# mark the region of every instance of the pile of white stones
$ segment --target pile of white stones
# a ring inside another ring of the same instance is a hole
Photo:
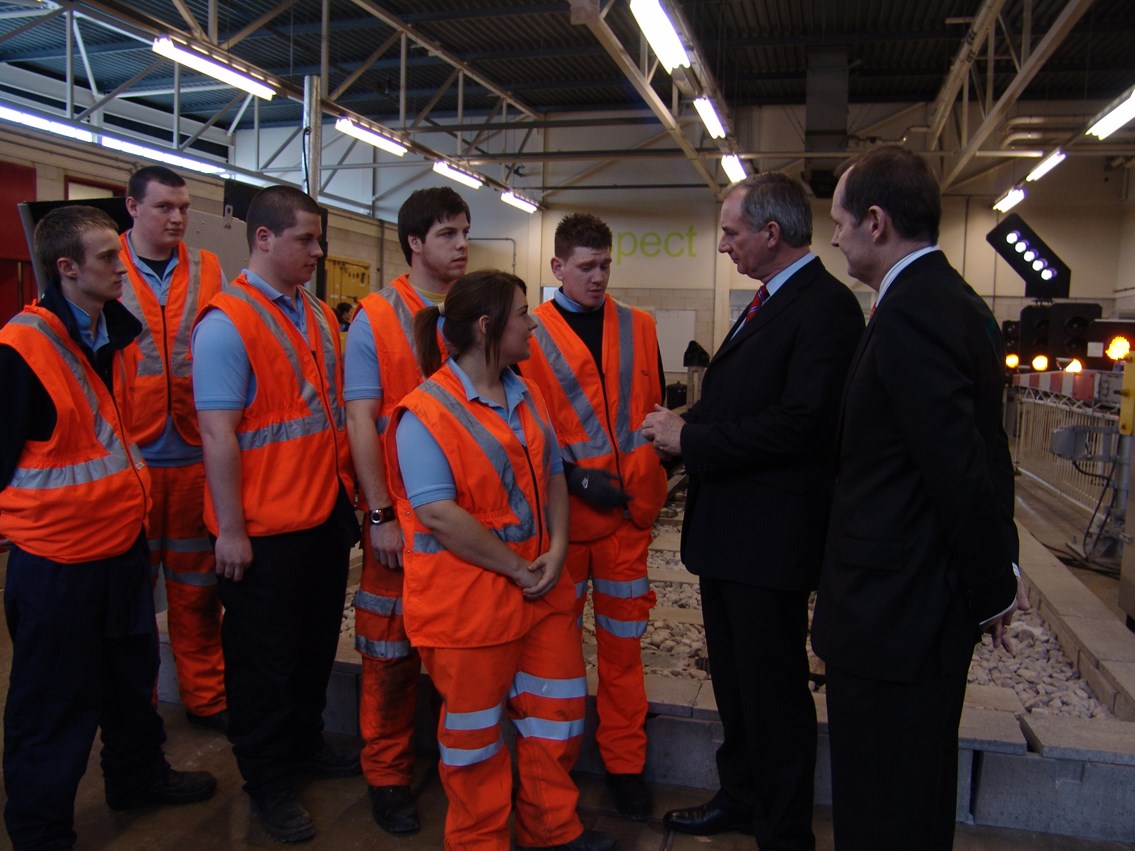
[[[969,676],[970,683],[1013,688],[1028,713],[1071,716],[1081,718],[1111,718],[1111,712],[1094,698],[1088,685],[1062,650],[1056,637],[1036,614],[1029,612],[1017,616],[1009,631],[1014,654],[993,649],[987,637],[976,648]],[[700,596],[697,584],[684,571],[677,552],[652,549],[647,563],[653,577],[651,586],[657,597],[656,609],[643,639],[644,665],[648,675],[707,680],[704,627],[675,609],[700,613]],[[589,668],[595,664],[593,615],[589,603],[584,618],[585,655]],[[825,667],[808,646],[811,671],[821,676]],[[672,520],[659,528],[671,532],[675,530]],[[674,579],[662,578],[669,571],[674,571]],[[679,620],[665,616],[682,614]]]

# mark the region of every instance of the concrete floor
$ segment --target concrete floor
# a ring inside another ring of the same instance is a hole
[[[176,768],[209,770],[219,778],[219,792],[213,800],[195,805],[117,813],[105,807],[96,749],[80,787],[75,809],[80,849],[161,849],[167,851],[282,847],[265,835],[252,817],[228,743],[215,734],[188,725],[180,705],[163,704],[159,707],[167,725],[167,756]],[[299,789],[299,797],[316,819],[319,835],[304,847],[324,849],[441,849],[446,801],[431,759],[421,758],[414,786],[423,819],[423,831],[415,837],[395,839],[379,830],[371,820],[365,782],[360,778],[312,781]],[[622,851],[684,851],[688,849],[753,849],[753,838],[735,833],[703,838],[669,833],[661,825],[661,815],[668,809],[703,801],[709,795],[703,790],[655,786],[655,818],[645,823],[628,822],[617,816],[600,777],[578,775],[581,792],[580,811],[585,825],[614,833]],[[958,825],[956,851],[1110,851],[1135,845],[1017,831]],[[1081,531],[1087,518],[1068,517],[1060,503],[1024,483],[1019,489],[1018,518],[1048,544],[1059,544]],[[1117,581],[1096,574],[1076,573],[1120,615],[1115,599]],[[830,808],[817,807],[814,822],[818,851],[833,849]],[[7,682],[12,649],[6,630],[0,630],[0,679]],[[0,848],[10,847],[5,836],[0,838]],[[340,739],[341,744],[359,744]]]

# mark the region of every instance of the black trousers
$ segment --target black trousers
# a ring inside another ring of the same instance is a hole
[[[939,673],[911,683],[887,682],[860,677],[828,666],[826,676],[832,772],[833,822],[836,848],[840,851],[890,851],[948,851],[952,848],[956,816],[958,757],[958,730],[966,686],[966,665],[973,649],[963,645],[954,664],[948,666],[949,673]]]
[[[721,808],[752,819],[756,838],[762,851],[811,851],[815,845],[812,824],[814,771],[816,756],[816,719],[814,702],[808,687],[808,666],[805,646],[808,592],[786,592],[702,577],[700,584],[712,683],[725,736],[717,754],[720,789],[714,801]]]
[[[343,616],[350,545],[333,519],[309,530],[251,539],[254,559],[239,583],[221,578],[219,592],[225,611],[222,630],[230,740],[248,793],[256,796],[290,786],[290,764],[313,754],[323,746],[323,712]]]
[[[97,727],[102,729],[101,763],[107,792],[128,794],[159,779],[169,767],[163,756],[164,729],[152,701],[158,666],[158,642],[149,571],[149,555],[144,534],[121,556],[79,564],[61,564],[11,547],[3,603],[14,650],[4,721],[5,824],[15,849],[69,848],[77,839],[73,829],[75,792],[86,768]]]

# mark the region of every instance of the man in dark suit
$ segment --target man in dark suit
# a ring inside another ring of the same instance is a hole
[[[862,311],[849,289],[830,275],[809,249],[812,232],[811,210],[801,185],[783,175],[764,172],[731,187],[722,207],[720,251],[729,255],[741,273],[764,283],[708,366],[700,400],[682,417],[660,408],[646,417],[643,432],[660,452],[683,457],[690,479],[682,537],[682,561],[699,578],[712,681],[725,736],[717,754],[720,789],[708,803],[667,813],[665,823],[674,830],[702,835],[733,829],[753,833],[762,849],[813,849],[812,816],[816,724],[805,650],[808,597],[817,580],[833,476],[835,428],[839,395],[850,359],[863,328]]]
[[[875,310],[850,367],[840,422],[838,476],[813,626],[813,647],[826,663],[835,837],[838,849],[950,849],[955,821],[958,729],[969,663],[980,628],[990,631],[1001,646],[1018,597],[1016,532],[1013,522],[1013,473],[1002,421],[1003,349],[998,324],[986,304],[949,264],[936,244],[942,207],[937,182],[922,159],[900,147],[876,148],[846,164],[833,198],[834,244],[846,256],[849,273],[878,292]]]

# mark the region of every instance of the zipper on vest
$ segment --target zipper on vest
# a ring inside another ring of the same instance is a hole
[[[161,338],[162,344],[163,370],[167,387],[167,415],[172,417],[173,412],[172,405],[172,379],[171,375],[172,371],[170,360],[170,351],[168,347],[168,334],[166,312],[166,304],[159,304],[162,322],[162,334]]]
[[[620,486],[625,486],[625,481],[622,474],[621,467],[621,457],[620,448],[618,442],[618,436],[613,427],[611,421],[611,408],[608,397],[606,383],[602,370],[600,370],[604,409],[608,438],[610,443],[616,467],[616,471],[620,481]],[[621,400],[626,405],[627,400]]]
[[[539,490],[539,480],[536,475],[532,459],[527,445],[522,444],[522,448],[524,452],[530,471],[533,483],[533,491],[536,502],[535,519],[537,524],[538,538],[538,542],[537,557],[543,553],[543,533],[545,521],[542,509]]]
[[[125,427],[116,394],[114,390],[114,370],[112,366],[112,387],[109,394],[115,412],[119,430],[119,437],[133,473],[143,493],[143,509],[142,524],[145,525],[147,519],[145,507],[149,494],[143,481],[139,471],[144,462],[140,460],[136,460],[131,449],[133,442],[128,431]],[[120,375],[118,380],[125,386],[126,378],[126,369],[125,358],[119,350],[114,356],[114,364],[118,369]]]

